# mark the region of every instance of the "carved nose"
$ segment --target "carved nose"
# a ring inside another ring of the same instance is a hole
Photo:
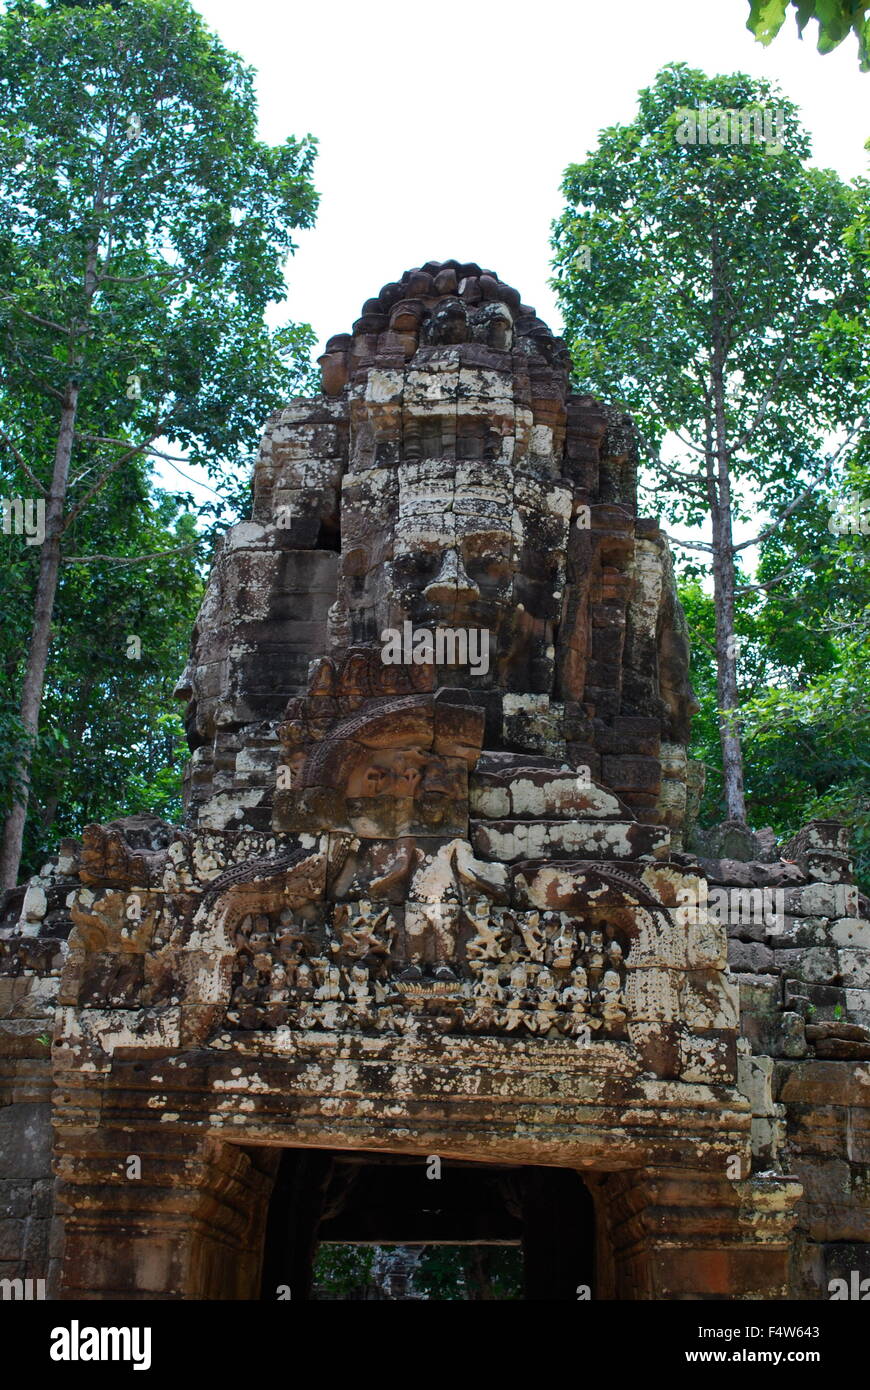
[[[173,698],[179,700],[190,700],[193,695],[194,665],[192,661],[189,660],[172,693]]]
[[[431,581],[424,591],[425,598],[431,603],[439,604],[454,603],[458,601],[468,601],[479,597],[479,590],[466,572],[461,559],[456,551],[451,550],[445,553],[438,575]]]
[[[444,795],[451,795],[454,790],[448,769],[434,760],[427,766],[421,789],[426,793],[432,793]]]

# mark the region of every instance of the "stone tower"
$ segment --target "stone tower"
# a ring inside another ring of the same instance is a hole
[[[180,689],[191,748],[183,829],[144,816],[90,828],[6,907],[4,951],[12,1003],[5,1035],[21,1123],[52,1121],[59,1188],[51,1287],[69,1295],[258,1297],[268,1213],[281,1198],[288,1153],[421,1162],[428,1155],[511,1170],[567,1169],[594,1206],[595,1297],[775,1297],[819,1291],[844,1227],[805,1199],[794,1169],[816,1170],[812,1136],[789,1131],[788,1098],[805,1107],[831,1066],[852,1133],[865,1132],[870,1094],[855,1063],[870,1056],[865,934],[840,828],[815,824],[785,852],[735,830],[737,849],[687,853],[683,834],[698,784],[685,754],[692,711],[686,631],[663,533],[636,513],[636,450],[630,419],[570,389],[568,352],[513,289],[477,265],[448,262],[410,271],[366,303],[351,333],[331,339],[322,360],[322,394],[293,402],[268,421],[254,477],[252,518],[229,529],[217,555]],[[302,1272],[323,1213],[349,1200],[325,1157],[287,1256]],[[759,930],[732,905],[731,890],[779,892],[784,907]],[[866,1205],[847,1203],[859,1258],[867,1257]],[[48,1175],[48,1136],[43,1127],[33,1170]],[[34,1031],[54,1026],[51,1064]],[[20,1268],[42,1273],[23,1236]],[[532,1217],[520,1237],[534,1265]]]
[[[471,708],[477,748],[556,770],[583,767],[622,799],[629,820],[668,826],[678,844],[686,803],[686,745],[692,702],[686,676],[688,652],[684,620],[675,598],[668,549],[656,524],[636,517],[636,451],[630,420],[586,397],[570,393],[568,352],[511,288],[477,266],[451,262],[410,272],[366,303],[352,333],[332,338],[321,361],[324,394],[292,404],[269,421],[255,472],[252,521],[231,529],[217,561],[178,694],[188,698],[187,727],[194,751],[188,774],[188,804],[195,823],[217,829],[342,829],[333,797],[317,821],[314,788],[342,791],[328,779],[353,774],[342,719],[391,717],[386,700],[427,696],[408,708],[432,710],[432,697]],[[405,633],[408,623],[414,632],[447,629],[488,635],[487,671],[471,672],[467,660],[439,666],[434,658],[385,664],[382,632]],[[301,783],[275,799],[278,738]],[[457,771],[455,823],[467,826],[468,787]],[[582,811],[562,788],[561,819]],[[381,805],[381,830],[392,835],[389,809]]]

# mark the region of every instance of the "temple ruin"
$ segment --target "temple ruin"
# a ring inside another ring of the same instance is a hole
[[[702,783],[687,751],[694,702],[688,678],[688,635],[660,525],[636,514],[637,453],[631,420],[592,397],[571,392],[567,348],[495,273],[452,261],[411,270],[365,303],[352,332],[331,339],[321,360],[322,394],[293,401],[268,421],[254,475],[252,514],[223,537],[180,683],[190,747],[183,828],[143,815],[89,828],[3,903],[0,957],[0,1277],[46,1279],[50,1298],[305,1299],[317,1241],[505,1243],[523,1247],[526,1298],[729,1299],[830,1298],[832,1280],[870,1276],[870,937],[841,826],[815,821],[786,846],[734,824],[703,833],[693,828]]]

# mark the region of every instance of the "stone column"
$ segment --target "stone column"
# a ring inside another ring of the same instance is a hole
[[[789,1297],[789,1247],[794,1225],[794,1208],[802,1193],[800,1182],[789,1176],[760,1176],[734,1181],[708,1173],[666,1169],[646,1169],[607,1175],[599,1187],[602,1206],[607,1213],[613,1257],[613,1297],[620,1300],[783,1299]]]
[[[67,1131],[61,1126],[58,1141],[59,1198],[64,1218],[64,1243],[59,1296],[66,1299],[254,1299],[258,1297],[266,1212],[275,1168],[269,1152],[250,1150],[215,1139],[182,1134],[124,1133],[117,1129]]]

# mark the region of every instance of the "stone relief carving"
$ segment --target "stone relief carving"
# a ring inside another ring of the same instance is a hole
[[[592,927],[566,913],[520,912],[478,897],[440,916],[436,908],[427,922],[436,921],[433,963],[424,963],[420,954],[417,903],[398,908],[367,900],[334,906],[316,926],[285,910],[274,920],[263,914],[245,916],[236,928],[236,954],[226,1023],[241,1029],[303,1028],[402,1031],[412,1023],[442,1031],[521,1032],[543,1036],[625,1036],[625,950],[616,926]],[[534,959],[527,950],[530,939],[535,943]]]
[[[654,523],[637,519],[631,423],[570,388],[568,352],[511,288],[478,267],[448,263],[407,274],[366,305],[352,332],[327,344],[321,397],[293,403],[269,422],[256,472],[253,517],[226,535],[197,624],[190,661],[179,684],[192,744],[185,830],[129,820],[87,830],[66,992],[82,1011],[168,1011],[156,1032],[197,1044],[226,1032],[457,1032],[625,1042],[640,1021],[674,1068],[676,1038],[661,1032],[677,1018],[681,987],[694,1020],[720,1020],[724,1013],[705,979],[684,987],[672,974],[688,968],[687,951],[644,867],[676,862],[686,777],[687,653],[664,540]],[[408,660],[406,630],[486,634],[487,643],[433,641]],[[721,942],[700,923],[691,928],[699,970],[720,969]]]

